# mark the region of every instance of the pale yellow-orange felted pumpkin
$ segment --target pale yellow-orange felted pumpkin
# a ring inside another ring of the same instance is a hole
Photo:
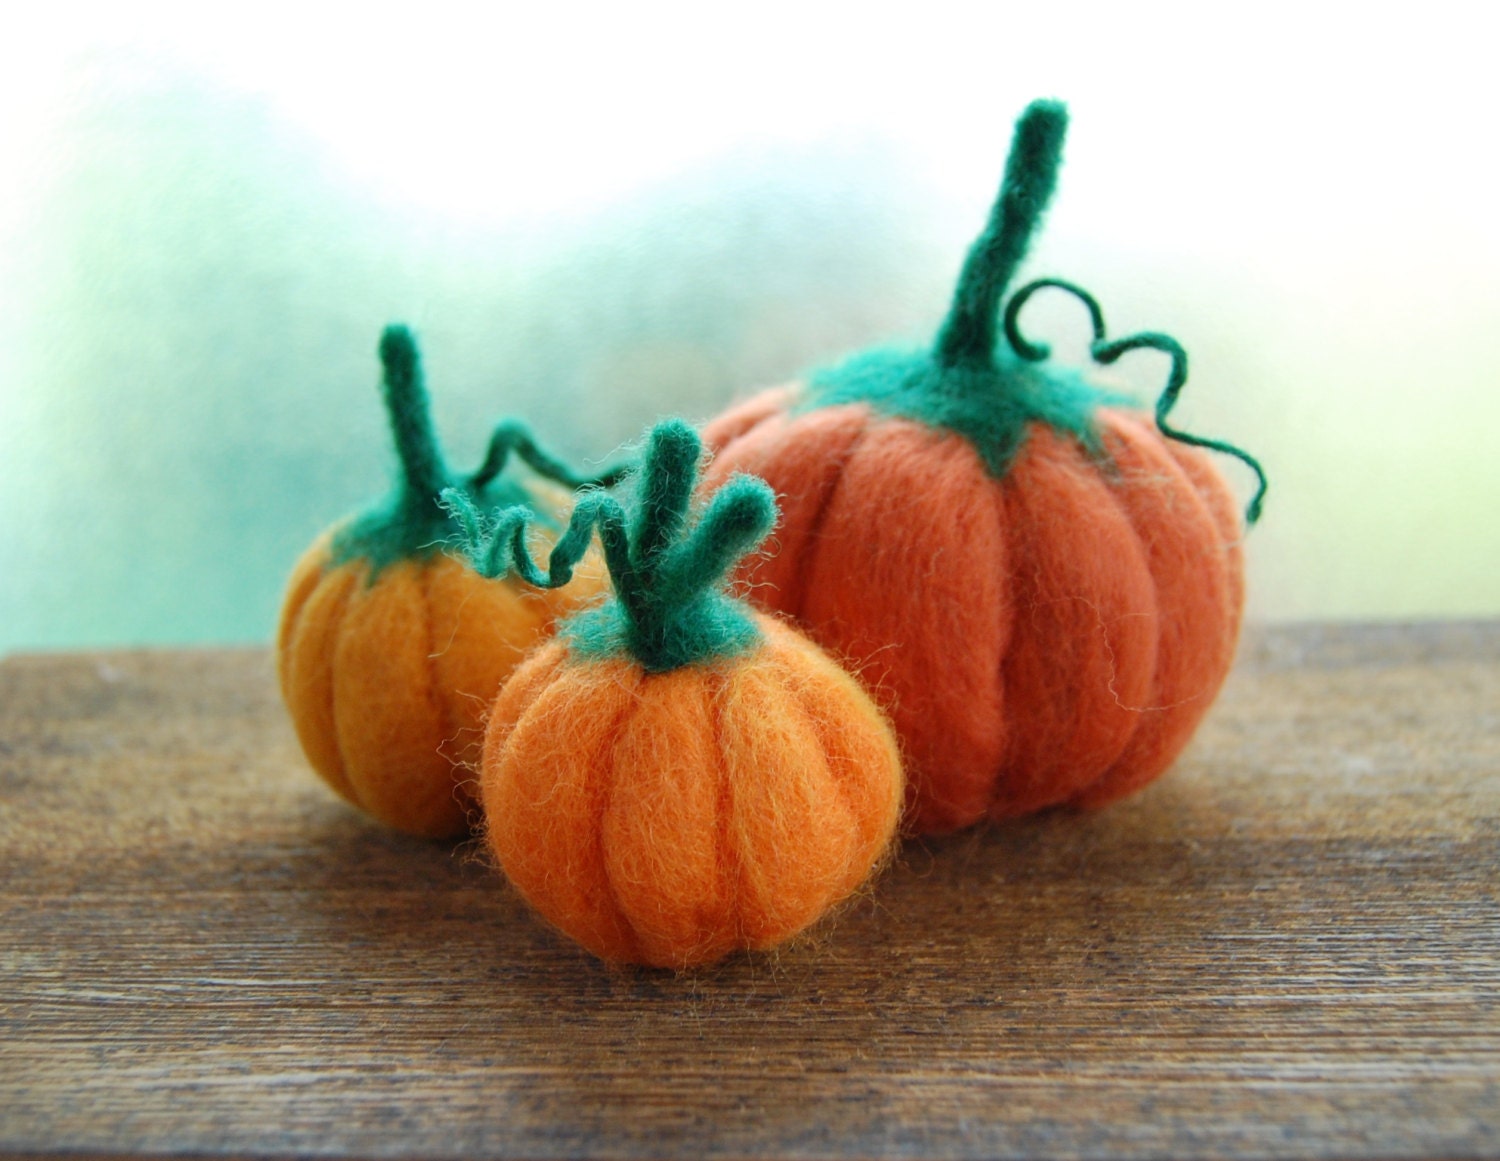
[[[311,766],[344,798],[389,826],[434,838],[464,833],[473,812],[472,781],[484,717],[504,680],[529,649],[549,634],[558,616],[601,594],[608,582],[596,559],[588,561],[567,588],[545,591],[511,580],[486,580],[440,550],[456,529],[437,499],[452,486],[484,505],[526,505],[545,530],[565,523],[575,486],[612,482],[618,470],[584,481],[538,450],[524,427],[511,421],[496,429],[485,464],[470,477],[455,476],[444,463],[432,426],[415,340],[406,328],[392,326],[380,339],[384,394],[402,470],[398,485],[385,502],[323,534],[297,564],[290,580],[276,640],[280,689]],[[524,484],[504,470],[512,452],[539,473],[540,481]]]

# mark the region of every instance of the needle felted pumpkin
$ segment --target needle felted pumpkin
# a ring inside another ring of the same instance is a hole
[[[668,420],[649,436],[632,517],[603,493],[582,498],[543,575],[524,548],[525,512],[505,516],[476,563],[488,573],[513,553],[517,570],[538,584],[564,583],[597,524],[615,589],[613,597],[566,620],[504,686],[489,718],[482,761],[481,791],[488,842],[502,869],[525,898],[548,920],[599,958],[679,969],[715,961],[733,950],[773,948],[812,924],[866,881],[893,841],[904,791],[894,734],[858,683],[797,631],[724,595],[723,574],[770,529],[775,503],[764,482],[741,476],[725,482],[693,523],[689,510],[702,445],[688,424]]]
[[[483,716],[503,681],[528,649],[549,631],[559,613],[599,594],[607,584],[597,564],[583,570],[566,592],[542,592],[517,582],[488,583],[439,550],[456,529],[437,501],[444,489],[455,487],[487,504],[527,504],[547,527],[561,527],[574,486],[613,479],[619,471],[585,482],[539,450],[521,424],[503,422],[493,435],[485,462],[475,474],[460,480],[445,465],[433,431],[415,340],[406,328],[390,327],[380,340],[384,395],[401,467],[400,482],[386,502],[321,536],[294,567],[276,636],[280,687],[305,754],[313,768],[343,797],[391,827],[436,838],[464,832],[473,805],[466,784],[479,752]],[[524,486],[503,472],[512,451],[545,478],[542,486]]]
[[[1253,466],[1261,483],[1247,516],[1257,518],[1265,483],[1258,464],[1237,448],[1177,431],[1166,418],[1186,379],[1186,354],[1173,339],[1155,332],[1107,341],[1099,304],[1077,287],[1052,279],[1032,283],[1010,298],[1001,329],[1000,304],[1055,185],[1066,121],[1064,106],[1045,100],[1029,107],[1018,122],[1002,185],[989,222],[967,257],[947,319],[930,349],[866,351],[801,383],[757,394],[707,425],[704,440],[714,452],[705,487],[743,471],[763,477],[776,489],[782,510],[778,552],[746,562],[741,575],[755,604],[792,616],[813,638],[854,667],[891,713],[907,759],[910,830],[935,833],[1062,803],[1099,807],[1163,773],[1184,747],[1216,693],[1233,659],[1243,600],[1240,524],[1230,492],[1199,447],[1229,452]],[[1093,358],[1107,365],[1133,349],[1156,349],[1172,356],[1171,378],[1150,422],[1073,371],[1045,363],[1049,351],[1022,338],[1017,317],[1030,295],[1044,286],[1071,291],[1085,302],[1094,326]]]

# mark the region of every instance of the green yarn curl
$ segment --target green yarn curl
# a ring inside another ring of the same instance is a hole
[[[382,390],[401,471],[396,487],[384,501],[346,523],[334,535],[331,554],[336,565],[358,558],[370,562],[368,581],[373,582],[382,570],[401,560],[437,554],[458,529],[450,515],[438,502],[444,492],[456,488],[476,503],[489,507],[533,506],[532,494],[520,483],[502,474],[513,454],[542,476],[570,489],[613,486],[629,469],[629,465],[616,465],[595,476],[579,476],[539,447],[524,423],[506,419],[495,428],[482,466],[468,478],[455,475],[446,464],[431,419],[430,405],[415,337],[407,327],[393,324],[383,331],[378,348],[383,369]],[[538,519],[556,525],[549,513],[534,512]]]
[[[694,428],[680,420],[667,420],[652,428],[637,476],[631,512],[602,490],[587,491],[578,501],[566,530],[553,547],[545,572],[532,559],[524,541],[533,515],[526,507],[511,507],[486,518],[468,495],[456,488],[445,491],[440,500],[460,529],[459,544],[475,570],[486,577],[501,577],[513,570],[529,584],[553,589],[569,583],[597,528],[615,590],[615,597],[566,619],[558,631],[584,657],[631,656],[649,672],[658,673],[749,652],[762,641],[749,607],[725,593],[722,581],[736,562],[761,543],[778,515],[772,489],[761,479],[737,474],[717,490],[695,522],[690,516],[702,444]]]
[[[1257,488],[1246,508],[1246,524],[1252,526],[1260,519],[1268,486],[1266,473],[1257,458],[1233,444],[1188,433],[1169,424],[1168,417],[1187,381],[1188,356],[1184,348],[1173,337],[1157,332],[1141,332],[1118,339],[1107,339],[1102,309],[1095,298],[1081,287],[1061,279],[1047,278],[1033,281],[1017,291],[1005,310],[1004,327],[1007,339],[1020,358],[1035,362],[1045,360],[1051,352],[1045,344],[1032,343],[1019,332],[1020,310],[1036,291],[1048,288],[1060,289],[1079,299],[1089,312],[1093,333],[1090,349],[1091,357],[1102,365],[1111,365],[1130,350],[1153,349],[1167,354],[1172,361],[1168,380],[1155,405],[1154,416],[1157,427],[1166,437],[1188,445],[1202,447],[1238,458],[1250,468],[1257,480]]]
[[[856,354],[838,365],[812,372],[794,409],[797,413],[840,404],[865,403],[879,412],[955,432],[969,439],[993,477],[1002,479],[1022,447],[1031,424],[1042,423],[1077,440],[1092,456],[1104,455],[1095,416],[1099,407],[1133,402],[1129,397],[1100,390],[1072,369],[1042,365],[1049,348],[1023,339],[1016,324],[1020,308],[1038,288],[1057,287],[1075,294],[1088,306],[1094,326],[1093,359],[1107,365],[1133,349],[1160,349],[1171,356],[1174,369],[1154,411],[1158,428],[1167,438],[1233,455],[1252,467],[1259,487],[1245,514],[1250,525],[1259,518],[1267,483],[1259,462],[1234,445],[1188,434],[1166,423],[1187,378],[1187,358],[1182,346],[1169,336],[1151,331],[1116,340],[1105,340],[1102,314],[1091,294],[1058,279],[1040,279],[1019,290],[1004,307],[1004,331],[1009,349],[997,343],[1002,302],[1056,188],[1068,118],[1064,104],[1041,99],[1030,104],[1017,121],[1000,188],[985,227],[968,252],[947,315],[930,349],[878,348]]]

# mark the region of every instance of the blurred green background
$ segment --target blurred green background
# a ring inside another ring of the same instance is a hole
[[[114,21],[54,13],[20,29],[20,64],[4,79],[0,153],[0,650],[267,640],[290,564],[321,527],[383,492],[393,462],[376,389],[375,339],[386,321],[410,322],[423,343],[439,429],[456,466],[474,465],[495,419],[520,414],[546,443],[575,460],[599,460],[665,413],[705,419],[734,396],[882,338],[924,338],[940,319],[955,271],[992,198],[1013,118],[1032,96],[1063,96],[1075,115],[1059,197],[1025,273],[1065,275],[1096,291],[1116,333],[1147,328],[1173,332],[1194,357],[1180,421],[1256,451],[1273,479],[1266,519],[1250,538],[1251,615],[1259,619],[1490,616],[1500,613],[1500,467],[1481,437],[1500,426],[1500,230],[1492,209],[1500,187],[1487,124],[1497,93],[1476,38],[1449,19],[1413,27],[1302,18],[1292,39],[1264,12],[1255,24],[1158,5],[1116,25],[1059,11],[983,18],[937,7],[922,27],[871,22],[859,8],[811,5],[740,22],[686,8],[472,18],[435,9],[424,24],[361,24],[305,6],[251,17],[158,6]],[[1061,357],[1084,357],[1077,310],[1038,302],[1031,329],[1056,336]],[[1142,395],[1154,395],[1165,368],[1143,353],[1123,369]],[[1243,494],[1249,477],[1224,462]]]

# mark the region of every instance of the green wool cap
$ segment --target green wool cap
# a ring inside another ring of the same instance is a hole
[[[538,447],[525,424],[509,419],[496,426],[481,468],[465,478],[454,474],[446,464],[432,424],[429,400],[415,338],[406,326],[394,325],[385,328],[378,348],[383,369],[382,390],[400,467],[400,476],[391,494],[382,502],[344,524],[333,536],[332,554],[335,564],[362,558],[370,563],[369,579],[373,581],[383,569],[403,559],[427,557],[439,551],[460,528],[439,500],[445,491],[457,490],[484,507],[523,505],[534,511],[533,496],[521,483],[502,475],[512,453],[542,476],[571,489],[589,486],[611,487],[629,468],[619,464],[596,476],[582,477]],[[539,519],[556,524],[547,512],[533,512]]]
[[[773,491],[759,478],[737,474],[719,488],[694,520],[692,506],[702,448],[700,438],[689,424],[675,419],[656,424],[648,436],[629,509],[600,490],[582,495],[563,535],[553,547],[545,573],[535,565],[524,543],[532,514],[525,507],[513,507],[485,519],[469,496],[454,488],[444,493],[443,502],[463,530],[462,541],[470,562],[483,576],[498,577],[513,571],[537,587],[556,588],[569,582],[597,527],[615,592],[613,597],[564,621],[558,631],[584,657],[630,656],[649,672],[662,672],[749,652],[762,641],[748,605],[728,595],[723,586],[731,567],[760,544],[775,523],[777,512]]]

